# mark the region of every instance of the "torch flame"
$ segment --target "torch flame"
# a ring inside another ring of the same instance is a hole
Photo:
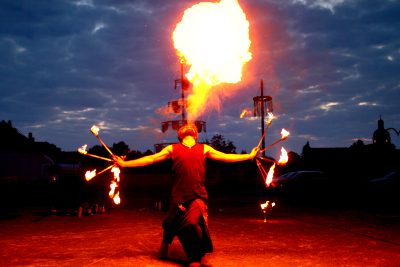
[[[114,180],[111,182],[110,186],[109,197],[113,199],[114,203],[118,205],[121,201],[119,195],[119,189],[118,187],[120,179],[120,168],[114,166],[111,170],[114,176]]]
[[[260,204],[261,209],[264,210],[268,207],[269,203],[268,199],[265,203]]]
[[[251,114],[251,111],[245,108],[246,109],[243,109],[240,115],[240,118],[242,118],[247,115]]]
[[[274,119],[274,116],[272,112],[268,112],[268,116],[267,123],[269,126],[271,124],[273,119]]]
[[[289,132],[283,128],[281,131],[281,140],[283,140],[287,138],[290,134],[290,132]]]
[[[121,202],[120,195],[119,197],[119,192],[117,192],[115,196],[113,198],[114,203],[117,205],[119,205]]]
[[[88,154],[87,153],[86,149],[87,147],[86,143],[85,145],[81,146],[83,147],[78,148],[78,152],[84,155]]]
[[[109,195],[111,198],[115,195],[115,191],[117,187],[117,184],[114,180],[112,183],[111,181]]]
[[[120,168],[114,166],[111,170],[111,173],[112,171],[114,175],[114,179],[118,182],[120,181],[120,175],[119,177],[120,173]]]
[[[270,185],[273,179],[274,172],[275,166],[275,162],[270,168],[267,175],[266,179],[266,183],[267,187]]]
[[[260,204],[261,209],[264,210],[267,208],[268,208],[270,201],[268,200],[264,203]],[[271,205],[271,207],[274,207],[276,205],[275,202],[272,202]]]
[[[260,206],[264,215],[264,223],[268,222],[267,221],[267,210],[269,206],[271,205],[271,207],[270,209],[275,206],[275,202],[273,202],[270,204],[270,201],[268,200],[264,203],[260,204]]]
[[[174,45],[181,60],[191,67],[186,77],[193,85],[193,92],[188,98],[188,114],[190,120],[194,120],[205,111],[206,105],[210,102],[208,98],[212,87],[222,83],[236,83],[240,81],[242,77],[242,68],[252,57],[249,51],[251,42],[249,36],[249,23],[237,0],[222,0],[218,3],[203,2],[193,6],[185,11],[181,21],[177,25],[173,33],[173,37]]]
[[[100,129],[95,125],[93,125],[90,130],[95,136],[99,136],[98,135]]]
[[[96,176],[96,169],[95,169],[91,171],[87,171],[85,174],[85,177],[86,181],[90,181],[92,179]]]
[[[282,147],[281,149],[281,153],[280,158],[278,162],[278,165],[283,165],[287,163],[288,161],[288,154],[286,150]]]

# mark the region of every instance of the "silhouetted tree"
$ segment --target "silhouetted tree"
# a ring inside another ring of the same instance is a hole
[[[147,149],[143,154],[143,156],[151,155],[155,153],[149,149]]]
[[[130,160],[135,159],[142,157],[143,153],[138,150],[132,150],[127,154],[126,155],[126,160]]]
[[[87,151],[91,154],[92,154],[100,156],[107,157],[109,156],[109,153],[107,151],[103,146],[99,145],[95,145]]]
[[[355,149],[363,148],[365,145],[363,141],[359,139],[353,143],[350,147],[350,148]]]
[[[130,150],[128,145],[125,142],[121,141],[117,143],[113,143],[112,149],[113,153],[117,155],[124,156],[128,154]]]
[[[225,153],[236,153],[236,148],[233,143],[232,141],[225,139],[226,138],[222,135],[220,134],[216,134],[211,138],[210,145],[210,146],[217,150],[218,150]]]

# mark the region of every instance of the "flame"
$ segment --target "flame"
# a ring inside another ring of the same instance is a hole
[[[109,195],[112,199],[115,194],[115,191],[117,187],[117,183],[114,181],[112,181],[110,185],[110,189],[112,190],[109,191]]]
[[[274,119],[274,116],[272,112],[268,112],[268,116],[267,123],[269,126],[271,124],[273,119]]]
[[[260,206],[264,215],[264,223],[268,222],[267,221],[267,210],[270,205],[271,207],[270,209],[275,206],[275,202],[272,202],[271,205],[269,200],[268,200],[264,203],[260,204]]]
[[[121,203],[121,198],[120,200],[119,192],[117,192],[115,196],[113,198],[114,203],[117,205]]]
[[[87,147],[86,143],[85,145],[81,146],[83,147],[78,148],[78,152],[84,155],[88,154],[87,153],[86,149]]]
[[[212,87],[222,83],[236,83],[240,81],[242,77],[242,68],[244,64],[251,60],[252,55],[249,51],[251,42],[249,36],[249,23],[237,0],[222,0],[218,3],[203,2],[195,5],[185,11],[181,20],[177,25],[173,33],[173,37],[174,45],[181,60],[191,67],[185,77],[193,84],[193,90],[192,94],[188,96],[188,115],[190,120],[193,120],[206,110],[206,104],[210,103],[209,95],[210,97]]]
[[[95,136],[97,136],[99,132],[100,129],[95,125],[93,125],[90,130]]]
[[[282,147],[281,149],[281,153],[278,163],[278,165],[283,165],[287,163],[288,161],[288,154],[286,150]]]
[[[290,134],[290,132],[289,132],[283,128],[281,131],[281,140],[285,140]]]
[[[267,209],[269,205],[270,201],[268,200],[264,203],[260,204],[260,206],[263,211]],[[275,202],[272,202],[271,205],[271,207],[274,207],[275,206]]]
[[[118,182],[120,181],[120,175],[119,177],[120,173],[120,168],[114,166],[111,170],[111,173],[112,171],[114,175],[114,179]]]
[[[270,168],[267,175],[266,179],[266,183],[267,187],[271,184],[273,178],[275,166],[275,162]]]
[[[242,118],[247,115],[251,114],[251,111],[250,110],[245,108],[246,109],[243,109],[240,115],[240,118]]]
[[[96,176],[96,169],[95,169],[91,171],[87,171],[85,174],[85,177],[86,181],[90,181],[92,179]]]
[[[268,207],[269,203],[268,199],[265,203],[260,204],[261,209],[264,210]]]
[[[119,191],[120,173],[120,168],[119,168],[115,166],[111,169],[111,171],[113,174],[113,180],[110,185],[109,197],[112,198],[115,204],[120,204],[121,200],[119,196]]]
[[[111,171],[114,175],[113,174],[113,179],[110,184],[109,198],[113,199],[114,203],[118,205],[121,201],[119,195],[120,170],[118,167],[114,166],[109,166],[109,167],[105,169],[97,174],[96,175],[96,170],[86,172],[85,175],[86,180],[88,181],[95,177],[97,175],[102,173],[112,167]]]

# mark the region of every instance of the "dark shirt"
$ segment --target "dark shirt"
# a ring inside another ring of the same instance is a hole
[[[172,168],[174,175],[171,196],[171,200],[173,204],[182,204],[195,199],[200,198],[206,200],[209,198],[204,184],[205,180],[206,164],[204,154],[204,144],[197,144],[191,148],[186,147],[180,143],[172,145]]]

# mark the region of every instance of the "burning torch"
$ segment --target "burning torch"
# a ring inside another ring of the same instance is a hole
[[[263,213],[264,218],[263,222],[266,223],[267,221],[267,211],[268,209],[272,209],[275,205],[275,202],[270,203],[270,201],[268,200],[264,203],[260,204],[261,209]]]
[[[265,151],[269,149],[273,146],[282,141],[286,140],[286,139],[290,134],[290,132],[289,132],[283,128],[281,131],[281,138],[277,140],[267,147],[259,151],[261,152]]]
[[[109,197],[113,200],[116,205],[120,204],[119,188],[120,176],[119,178],[120,170],[114,163],[99,172],[95,169],[85,173],[85,177],[86,181],[89,181],[95,177],[111,169],[111,171],[113,174],[113,178],[110,185]],[[82,147],[78,148],[78,152],[84,155],[110,162],[115,162],[111,159],[89,153],[86,151],[87,145],[83,145]],[[109,153],[113,157],[115,157],[112,152],[99,136],[99,128],[95,125],[93,125],[90,130],[93,135],[98,139],[103,146]]]
[[[90,130],[92,134],[96,137],[103,146],[109,153],[111,156],[115,156],[114,155],[112,152],[99,136],[99,131],[100,129],[95,125],[93,125]]]

